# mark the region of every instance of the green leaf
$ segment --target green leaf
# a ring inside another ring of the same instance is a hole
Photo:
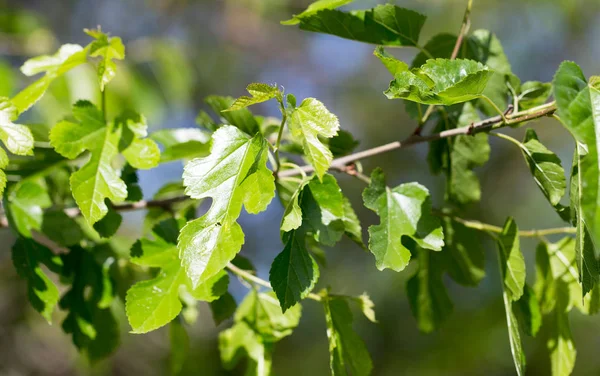
[[[395,77],[385,94],[390,99],[400,98],[424,104],[439,105],[450,105],[469,101],[481,97],[493,72],[487,66],[471,60],[461,59],[450,60],[437,58],[429,60],[421,67],[396,73]]]
[[[161,155],[160,163],[165,163],[181,159],[188,160],[208,155],[210,147],[210,135],[206,132],[196,128],[179,128],[177,129],[162,129],[152,133],[150,136],[151,139],[163,145],[164,149]]]
[[[556,309],[553,316],[548,324],[549,328],[548,338],[546,343],[550,355],[552,375],[570,375],[574,368],[577,353],[571,332],[568,315],[564,310],[564,295],[559,293]],[[559,290],[564,290],[564,288],[559,287]]]
[[[380,218],[380,225],[369,226],[369,248],[376,258],[376,265],[379,270],[390,268],[396,271],[401,271],[407,266],[411,256],[411,251],[402,243],[402,237],[407,236],[414,240],[420,247],[436,251],[441,250],[444,244],[443,237],[443,231],[438,219],[431,214],[431,204],[428,190],[424,187],[417,183],[406,183],[392,189],[386,186],[384,174],[380,169],[375,169],[371,176],[371,184],[363,191],[363,199],[366,207],[376,212]]]
[[[235,315],[233,327],[220,333],[219,338],[219,347],[223,364],[226,369],[233,369],[243,356],[249,358],[246,374],[265,376],[270,375],[271,361],[271,353],[276,342],[292,333],[292,331],[298,324],[302,308],[298,305],[285,313],[281,312],[276,298],[273,293],[259,293],[253,290],[246,297],[239,307]]]
[[[536,133],[533,129],[528,129],[523,143],[518,143],[521,149],[535,181],[551,204],[556,207],[565,193],[566,187],[566,180],[564,170],[558,157],[551,151],[544,146],[539,140]]]
[[[479,201],[481,197],[481,190],[479,180],[473,169],[484,164],[489,160],[490,150],[487,134],[480,133],[472,136],[466,135],[445,139],[436,140],[431,143],[428,155],[428,161],[432,173],[437,174],[443,171],[446,175],[446,200],[458,205],[465,205],[469,203]],[[435,132],[440,132],[468,125],[479,120],[479,116],[473,104],[467,103],[448,107],[438,121]]]
[[[228,293],[225,293],[216,300],[210,302],[210,306],[214,320],[216,325],[220,325],[224,321],[232,317],[237,307],[236,303],[232,295]]]
[[[137,169],[133,167],[129,164],[126,164],[121,171],[121,179],[126,183],[127,194],[126,201],[133,202],[137,202],[143,200],[143,193],[141,187],[139,183],[139,179],[137,173]]]
[[[419,52],[412,61],[411,68],[419,67],[425,64],[430,58],[445,58],[449,59],[451,57],[457,38],[456,36],[448,33],[442,33],[434,35],[423,47],[423,51]],[[395,75],[395,72],[391,73]]]
[[[502,46],[496,35],[487,30],[480,29],[473,32],[465,41],[466,57],[484,64],[493,71],[489,79],[486,87],[483,93],[486,96],[501,109],[507,108],[508,102],[509,89],[507,83],[513,75],[510,64],[505,54]],[[480,100],[477,104],[480,109],[488,116],[497,115],[497,110],[486,101]]]
[[[315,176],[300,184],[289,203],[282,222],[284,249],[275,259],[270,270],[270,281],[284,311],[305,297],[314,288],[319,276],[318,266],[314,259],[308,251],[306,243],[306,235],[312,236],[313,240],[324,245],[333,246],[338,242],[345,232],[357,242],[362,242],[360,225],[348,201],[343,195],[334,177],[329,174],[325,174],[320,182]]]
[[[173,320],[169,327],[171,349],[170,364],[171,375],[176,375],[180,374],[188,356],[190,348],[190,340],[186,330],[180,320]]]
[[[600,260],[598,259],[588,225],[585,221],[582,214],[581,204],[583,199],[582,180],[580,171],[582,159],[586,157],[586,147],[578,142],[575,149],[571,174],[570,198],[571,204],[570,209],[570,213],[573,218],[573,222],[576,226],[576,241],[575,246],[577,257],[577,265],[579,272],[579,281],[581,284],[583,297],[598,284],[600,272]]]
[[[417,46],[421,29],[426,19],[424,15],[411,10],[387,4],[377,6],[371,9],[346,12],[330,9],[322,9],[314,13],[295,17],[300,23],[300,29],[315,32],[331,34],[339,37],[378,45],[401,46]]]
[[[295,230],[284,234],[283,240],[285,244],[284,250],[275,258],[271,266],[270,273],[270,282],[279,300],[283,312],[292,307],[298,302],[306,297],[313,289],[319,277],[319,269],[317,264],[306,248],[305,235],[303,231]]]
[[[226,264],[234,258],[242,246],[245,237],[237,221],[243,205],[247,212],[254,214],[265,210],[273,197],[275,188],[273,174],[266,166],[268,149],[266,141],[259,135],[249,138],[234,126],[223,126],[214,133],[210,156],[192,160],[185,167],[183,176],[187,195],[194,199],[213,198],[212,207],[201,217],[189,222],[181,231],[178,246],[181,260],[194,287],[204,282],[225,268]]]
[[[446,217],[442,220],[443,224],[445,246],[441,254],[444,259],[445,269],[453,280],[462,285],[467,286],[474,286],[478,285],[485,275],[485,262],[484,251],[479,236],[480,232],[466,227],[460,223],[454,221],[450,218]]]
[[[250,135],[255,135],[260,129],[258,122],[251,112],[247,108],[243,108],[233,111],[225,111],[230,108],[234,101],[234,98],[230,97],[214,96],[208,96],[205,100],[212,110],[220,116],[223,124],[235,126],[244,132]]]
[[[18,233],[25,237],[32,238],[32,230],[41,231],[44,217],[44,209],[49,208],[52,204],[46,188],[36,182],[29,180],[25,180],[10,188],[7,200],[7,208],[12,227],[16,229]]]
[[[579,307],[586,306],[586,310],[591,310],[590,295],[582,302],[582,289],[578,281],[578,274],[575,267],[576,257],[575,240],[567,236],[556,243],[540,243],[536,252],[536,278],[535,291],[547,320],[544,324],[548,329],[546,343],[550,355],[552,375],[570,375],[575,365],[576,352],[569,324],[568,313],[574,305]]]
[[[313,166],[318,177],[321,179],[329,168],[333,157],[331,152],[326,145],[322,143],[319,137],[328,138],[334,137],[337,133],[340,126],[337,117],[333,114],[320,102],[313,98],[308,98],[303,100],[301,104],[293,109],[289,118],[289,128],[293,137],[299,140],[303,147],[306,158]]]
[[[473,169],[482,166],[489,160],[490,152],[490,147],[488,141],[488,136],[483,133],[472,136],[459,136],[448,142],[450,150],[450,161],[448,175],[447,193],[450,200],[462,204],[480,201],[481,191],[479,180]],[[457,127],[468,125],[479,120],[479,116],[472,104],[466,103],[458,119]]]
[[[489,31],[480,29],[475,31],[464,40],[460,49],[457,57],[474,60],[483,64],[493,70],[483,94],[487,96],[500,108],[506,108],[507,104],[508,96],[510,92],[508,86],[509,81],[515,77],[512,73],[510,64],[505,54],[501,44],[497,37]],[[456,42],[456,36],[446,33],[435,35],[423,48],[430,55],[420,52],[414,59],[411,67],[419,67],[426,63],[429,58],[450,58],[454,49]],[[476,103],[478,108],[488,115],[497,115],[496,110],[486,101],[480,100]]]
[[[13,103],[7,98],[0,97],[0,138],[6,148],[12,153],[18,155],[33,155],[34,139],[32,133],[26,126],[14,123],[17,117],[17,109]],[[0,149],[0,195],[3,193],[7,180],[4,170],[9,165],[9,159],[4,149]]]
[[[61,256],[64,266],[62,275],[68,280],[72,281],[70,289],[64,294],[59,303],[61,309],[69,311],[62,324],[64,332],[72,334],[73,343],[82,351],[86,352],[91,361],[97,361],[111,354],[119,344],[119,325],[109,307],[112,301],[114,294],[113,280],[109,277],[109,268],[115,260],[111,257],[107,258],[102,262],[96,259],[92,250],[88,250],[75,246],[70,249],[68,253]]]
[[[579,152],[579,164],[578,168],[580,192],[578,198],[577,212],[581,219],[587,226],[594,244],[600,245],[600,161],[598,151],[598,139],[597,130],[600,126],[600,115],[598,109],[600,105],[600,78],[593,76],[588,84],[580,68],[574,62],[563,62],[556,73],[553,82],[553,90],[556,101],[558,114],[566,128],[570,131],[585,154]]]
[[[120,213],[119,213],[110,206],[107,214],[99,221],[93,225],[94,230],[103,238],[109,238],[116,234],[123,220],[123,218]]]
[[[498,239],[500,269],[501,271],[504,304],[508,328],[510,347],[517,373],[519,376],[524,375],[526,362],[521,342],[519,324],[513,310],[513,302],[519,300],[523,295],[525,284],[525,264],[523,256],[520,249],[519,240],[518,229],[516,224],[512,218],[508,218],[505,223],[503,230]]]
[[[512,301],[516,301],[520,299],[523,294],[526,273],[525,262],[520,247],[518,228],[515,222],[512,218],[508,218],[505,223],[503,230],[498,239],[498,243],[503,284],[506,296]]]
[[[335,9],[342,6],[350,3],[355,0],[317,0],[309,5],[301,14],[295,15],[290,19],[286,21],[281,21],[281,25],[295,25],[299,23],[302,18],[307,17],[325,9]]]
[[[542,316],[537,298],[533,289],[526,284],[524,288],[523,294],[517,302],[521,315],[524,328],[524,331],[527,335],[535,337],[542,324]]]
[[[28,297],[31,305],[51,324],[53,311],[59,300],[59,292],[57,287],[42,269],[42,265],[44,265],[54,272],[59,272],[62,266],[61,258],[53,254],[51,250],[33,240],[21,237],[19,237],[12,248],[12,259],[16,270],[20,277],[26,279],[28,283]]]
[[[300,227],[302,223],[302,211],[299,203],[300,197],[304,188],[308,181],[303,181],[293,194],[287,205],[285,209],[280,228],[284,232],[289,232],[296,229]]]
[[[80,226],[75,219],[70,217],[62,210],[48,210],[43,213],[42,227],[41,230],[43,234],[53,241],[60,245],[67,247],[73,246],[79,244],[83,238],[83,233]]]
[[[378,46],[374,51],[374,55],[380,60],[392,75],[399,74],[408,70],[409,69],[408,65],[404,62],[395,58],[392,55],[388,54],[382,46]]]
[[[329,341],[330,363],[332,375],[338,376],[343,375],[361,376],[370,374],[373,367],[371,358],[365,345],[361,338],[352,330],[353,316],[345,299],[341,297],[328,297],[324,297],[323,304],[325,313],[327,328],[327,333]]]
[[[344,196],[343,199],[343,210],[344,208],[343,222],[346,235],[353,241],[357,244],[364,249],[366,249],[363,239],[362,234],[362,227],[358,218],[353,208],[349,199]]]
[[[234,318],[236,322],[245,321],[265,342],[275,342],[292,334],[293,329],[298,326],[301,314],[301,305],[297,305],[283,313],[277,299],[274,293],[258,293],[255,291],[251,291],[238,307]]]
[[[44,76],[17,94],[12,100],[12,102],[16,108],[18,113],[23,113],[37,102],[44,94],[53,81],[75,67],[87,62],[87,54],[89,49],[73,44],[65,44],[58,50],[56,54],[50,56],[46,55],[37,57],[27,60],[21,68],[24,75],[31,76],[44,72]]]
[[[126,311],[133,333],[145,333],[156,329],[172,321],[181,311],[183,307],[180,298],[181,294],[188,293],[195,299],[210,302],[216,300],[227,291],[229,279],[226,271],[221,271],[197,286],[192,286],[192,281],[187,277],[178,257],[178,252],[176,244],[167,240],[174,241],[159,227],[154,230],[155,240],[142,239],[132,250],[131,262],[140,266],[161,267],[160,271],[155,278],[139,282],[134,285],[128,290],[126,300]],[[167,222],[175,222],[171,220]]]
[[[442,279],[443,271],[443,259],[441,254],[432,253],[428,250],[422,250],[417,248],[417,256],[419,265],[419,269],[408,281],[406,287],[409,300],[413,314],[417,320],[419,328],[422,332],[429,333],[438,329],[443,322],[453,312],[453,305],[448,295]]]
[[[281,102],[283,101],[283,94],[277,87],[262,83],[252,83],[247,86],[247,90],[251,95],[251,97],[245,96],[240,97],[236,99],[228,109],[224,110],[226,112],[238,110],[249,106],[267,101],[274,98]]]
[[[350,299],[358,304],[361,311],[366,318],[373,323],[377,323],[376,316],[375,318],[374,303],[366,292],[357,297],[351,297]]]
[[[509,292],[505,289],[503,292],[503,298],[506,315],[511,352],[517,373],[517,375],[521,376],[525,374],[526,358],[522,346],[519,324],[514,313],[511,298],[509,298]]]
[[[52,128],[50,135],[50,142],[57,152],[69,159],[74,159],[87,150],[92,155],[82,168],[72,174],[70,180],[71,189],[74,197],[84,217],[92,225],[104,217],[109,210],[104,199],[108,199],[114,203],[121,202],[127,198],[127,189],[125,183],[111,166],[120,149],[121,135],[129,132],[133,133],[131,143],[124,148],[123,155],[132,166],[140,168],[149,168],[156,165],[159,156],[158,147],[151,140],[137,138],[145,132],[145,123],[106,123],[102,114],[92,103],[85,101],[78,101],[73,108],[73,115],[78,122],[62,121]]]
[[[254,332],[244,321],[236,324],[232,328],[222,331],[219,335],[219,348],[221,356],[221,360],[225,369],[229,370],[233,370],[243,356],[248,358],[246,375],[266,376],[270,375],[271,365],[271,354],[265,343],[263,343],[259,335]]]
[[[337,134],[329,140],[329,148],[335,158],[347,155],[353,152],[360,143],[359,141],[355,139],[350,132],[343,130],[339,130]]]
[[[100,86],[100,90],[104,91],[106,85],[113,79],[116,74],[116,64],[113,60],[123,60],[125,57],[125,48],[120,37],[110,37],[99,29],[95,30],[84,29],[87,34],[95,39],[90,45],[89,53],[91,57],[100,57],[97,69]]]
[[[544,83],[536,81],[527,81],[520,86],[518,98],[519,102],[519,110],[525,110],[544,104],[552,94],[552,83]]]

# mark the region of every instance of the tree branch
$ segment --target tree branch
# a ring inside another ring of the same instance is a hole
[[[487,132],[511,125],[547,116],[552,116],[556,109],[554,103],[548,103],[522,112],[506,115],[509,123],[504,123],[500,115],[496,116],[462,127],[443,131],[439,133],[423,136],[412,134],[402,142],[396,141],[336,159],[332,161],[330,169],[346,172],[346,167],[362,159],[377,155],[416,144],[462,135],[472,135],[482,132]],[[112,208],[117,211],[129,211],[145,209],[156,207],[167,209],[177,203],[188,200],[188,196],[183,195],[164,199],[160,199],[113,205]],[[311,172],[315,170],[309,164],[298,168],[280,171],[278,177],[289,177]],[[78,207],[65,209],[65,213],[71,217],[78,217],[81,213]],[[7,217],[0,217],[0,228],[5,228],[9,226]]]
[[[505,123],[500,115],[495,116],[463,127],[446,130],[439,133],[424,136],[413,134],[403,141],[396,141],[383,145],[336,159],[332,161],[330,168],[338,170],[342,169],[347,165],[356,161],[373,156],[412,145],[460,135],[472,135],[483,132],[499,129],[508,125],[512,125],[531,120],[547,116],[551,116],[557,108],[553,105],[545,105],[523,112],[507,115],[508,123]],[[286,177],[298,175],[300,173],[298,169],[280,171],[277,177]],[[314,171],[313,166],[307,165],[300,168],[306,173]]]

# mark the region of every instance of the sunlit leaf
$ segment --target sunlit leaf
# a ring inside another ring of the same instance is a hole
[[[322,9],[314,13],[296,16],[295,20],[299,20],[299,27],[304,30],[315,32],[331,34],[340,37],[357,41],[380,45],[401,46],[417,46],[421,29],[426,19],[422,14],[390,4],[379,5],[372,9],[344,12],[332,9]]]
[[[91,57],[100,57],[98,65],[98,77],[101,91],[104,91],[105,87],[116,75],[116,64],[113,60],[123,60],[125,57],[125,48],[120,37],[111,37],[107,34],[102,32],[100,29],[92,30],[85,29],[84,31],[89,35],[96,39],[89,45],[89,53]]]
[[[371,358],[365,345],[361,338],[355,333],[352,327],[353,320],[353,316],[345,299],[341,297],[326,297],[323,302],[325,313],[327,328],[327,333],[329,341],[330,365],[332,375],[343,375],[364,376],[369,375],[373,367]]]
[[[260,103],[265,102],[276,97],[279,101],[283,100],[281,91],[277,87],[262,83],[253,83],[248,85],[247,90],[252,97],[244,96],[240,97],[236,99],[230,107],[226,110],[227,112],[232,111],[238,110],[249,106]]]
[[[286,25],[294,25],[300,23],[300,19],[314,14],[322,10],[327,9],[335,9],[342,6],[350,3],[355,0],[317,0],[312,3],[301,13],[293,16],[293,18],[286,21],[282,21],[281,24]]]
[[[431,214],[431,206],[428,189],[416,183],[406,183],[392,189],[386,186],[384,173],[378,168],[371,174],[371,183],[363,193],[363,199],[366,207],[376,212],[380,218],[380,224],[369,227],[369,248],[375,256],[377,268],[381,270],[388,268],[398,271],[404,270],[410,259],[411,252],[402,241],[403,235],[411,238],[422,248],[439,251],[444,244],[442,228],[438,219]]]
[[[243,205],[248,213],[257,213],[265,210],[273,197],[275,188],[273,175],[266,165],[268,148],[265,140],[259,135],[250,138],[234,126],[222,126],[213,135],[211,152],[209,156],[192,160],[185,167],[183,178],[187,195],[194,199],[213,198],[212,206],[203,216],[190,222],[181,230],[178,245],[181,260],[194,287],[204,282],[225,268],[226,264],[233,259],[240,249],[244,241],[244,235],[237,221]]]
[[[423,104],[448,105],[470,101],[481,97],[492,74],[491,70],[486,66],[472,60],[459,59],[453,60],[437,58],[428,60],[422,67],[395,73],[395,77],[385,94],[389,99],[401,98]]]
[[[52,128],[50,135],[50,141],[58,153],[70,159],[75,159],[85,151],[89,151],[91,155],[89,159],[82,168],[72,174],[70,180],[71,189],[74,197],[84,217],[92,225],[104,217],[109,210],[105,200],[108,199],[114,203],[121,202],[127,198],[127,189],[125,183],[119,176],[112,166],[112,162],[119,153],[122,133],[132,132],[132,142],[121,152],[132,166],[142,168],[150,168],[158,163],[159,154],[157,146],[150,140],[138,138],[135,134],[140,134],[141,130],[132,131],[129,127],[140,127],[139,123],[127,123],[121,124],[105,122],[103,115],[94,105],[86,101],[78,101],[73,108],[73,115],[78,122],[62,121]],[[142,125],[143,133],[146,125]],[[131,148],[137,152],[131,152]]]
[[[328,138],[334,137],[337,133],[340,126],[337,117],[333,114],[320,102],[313,98],[308,98],[303,100],[301,104],[293,109],[289,118],[289,128],[293,136],[300,141],[303,147],[306,158],[313,166],[317,175],[322,178],[329,168],[333,157],[331,152],[328,147],[319,140],[319,137]]]
[[[21,68],[21,71],[26,75],[30,76],[45,72],[44,76],[25,88],[11,100],[20,114],[32,106],[42,97],[53,81],[75,67],[87,62],[88,49],[74,44],[65,44],[53,55],[46,55],[37,57],[27,60]]]
[[[145,333],[156,329],[172,321],[181,311],[183,307],[179,296],[184,293],[190,294],[194,299],[211,302],[217,299],[227,291],[229,279],[226,272],[222,271],[197,286],[193,286],[185,272],[178,257],[178,251],[175,241],[177,235],[169,236],[157,226],[154,232],[155,240],[143,239],[132,248],[131,262],[138,265],[161,268],[157,276],[152,279],[139,282],[132,286],[127,292],[126,305],[127,316],[134,333]],[[168,220],[165,224],[177,227],[176,220]]]

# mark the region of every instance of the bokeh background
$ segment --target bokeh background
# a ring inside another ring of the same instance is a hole
[[[63,43],[87,44],[89,39],[81,30],[101,25],[103,30],[122,37],[128,53],[108,91],[109,117],[130,106],[147,116],[152,130],[173,127],[193,127],[197,111],[207,108],[202,99],[209,94],[241,96],[248,82],[276,83],[300,98],[317,97],[340,118],[343,128],[352,132],[364,149],[407,136],[414,127],[401,101],[389,101],[382,93],[391,77],[372,55],[373,46],[282,26],[278,23],[305,8],[310,0],[0,0],[0,96],[11,96],[31,81],[19,73],[18,68],[30,56],[53,52]],[[365,340],[374,360],[374,375],[514,375],[506,329],[494,244],[482,238],[487,257],[487,276],[478,288],[463,288],[447,280],[456,311],[439,332],[427,335],[419,333],[407,302],[404,285],[413,272],[411,267],[401,273],[376,271],[373,258],[348,240],[327,251],[328,265],[318,285],[340,293],[359,294],[367,290],[375,303],[379,324],[372,324],[357,314],[354,326]],[[24,282],[18,278],[10,259],[11,233],[0,229],[0,375],[168,375],[169,345],[167,328],[145,335],[128,334],[129,327],[121,308],[122,345],[115,355],[91,368],[76,352],[70,340],[60,329],[60,312],[50,327],[28,304]],[[550,81],[561,60],[575,60],[588,75],[600,73],[600,2],[596,0],[474,0],[472,30],[485,27],[498,35],[517,75],[524,80]],[[482,182],[482,201],[468,210],[469,217],[500,225],[508,215],[514,216],[522,229],[563,225],[535,185],[518,149],[493,137],[490,163],[477,170]],[[326,375],[329,371],[326,333],[322,309],[316,302],[306,301],[299,329],[277,345],[274,357],[274,375]],[[427,145],[420,145],[364,160],[365,171],[381,165],[392,185],[416,180],[430,188],[436,206],[442,203],[444,178],[429,175],[426,159]],[[82,66],[58,81],[26,120],[53,124],[69,113],[69,105],[79,99],[99,100],[93,69]],[[242,215],[241,221],[247,237],[242,253],[256,263],[260,276],[267,278],[270,262],[282,249],[277,228],[284,208],[277,201],[261,216]],[[202,303],[198,322],[190,329],[191,349],[182,373],[192,375],[234,375],[221,369],[217,346],[217,332],[229,324],[216,328],[207,307]],[[466,0],[407,0],[391,2],[420,11],[429,17],[422,32],[422,42],[440,31],[458,33]],[[575,375],[600,375],[600,319],[572,313],[572,328],[578,351]],[[561,157],[564,166],[570,166],[573,141],[556,122],[545,120],[533,124],[544,143]],[[139,174],[145,196],[150,198],[164,182],[181,178],[182,164],[175,162]],[[543,339],[526,337],[525,342],[529,375],[549,375],[549,362]],[[360,197],[362,184],[338,175],[342,188],[352,200],[365,228],[376,221],[374,214],[363,208]],[[143,213],[128,213],[119,234],[127,244],[141,234]],[[532,281],[535,241],[523,241],[523,250],[528,261],[528,281]],[[233,278],[230,291],[240,300],[247,290]],[[256,107],[259,114],[278,115],[275,103]],[[408,61],[416,54],[415,49],[401,49],[394,54]],[[371,0],[357,0],[353,7],[366,8],[379,3]],[[522,128],[506,132],[522,137]]]

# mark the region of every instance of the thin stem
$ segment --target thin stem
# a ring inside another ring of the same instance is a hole
[[[459,34],[450,59],[455,59],[458,55],[458,53],[462,45],[462,41],[468,32],[470,28],[470,14],[472,6],[473,0],[468,0],[467,6],[464,13],[463,20]]]
[[[463,18],[463,22],[461,28],[451,55],[450,60],[456,59],[464,38],[468,32],[470,27],[470,14],[472,6],[472,0],[469,0]],[[415,135],[420,135],[428,119],[433,112],[436,106],[434,105],[429,105],[424,115],[419,117],[419,123],[417,127],[413,133]],[[419,47],[424,53],[426,53],[430,59],[434,57],[426,51]],[[419,113],[420,111],[420,104],[419,106]]]
[[[491,136],[495,136],[495,137],[503,139],[508,141],[519,147],[521,149],[523,149],[523,145],[517,140],[505,134],[499,133],[490,133]]]
[[[330,168],[339,170],[344,168],[347,165],[363,159],[412,145],[462,135],[471,135],[482,132],[488,132],[502,128],[508,125],[503,121],[502,117],[498,115],[463,127],[446,130],[441,132],[423,136],[412,134],[402,141],[396,141],[352,154],[333,160]],[[522,113],[504,115],[510,122],[510,124],[518,124],[518,123],[552,115],[556,109],[553,103],[550,103],[521,112]],[[300,174],[297,170],[286,170],[279,173],[279,177],[292,176]],[[307,165],[300,168],[307,173],[314,171],[313,166]]]
[[[429,51],[422,46],[418,44],[416,44],[415,47],[421,52],[426,55],[429,59],[433,59],[434,57]]]
[[[505,112],[498,107],[490,98],[485,95],[482,95],[482,98],[490,104],[494,109],[501,117],[504,123],[508,124],[509,123],[508,120],[505,115]]]
[[[301,167],[294,163],[286,162],[282,163],[281,162],[281,167],[289,167],[296,170],[301,174],[303,179],[305,179],[307,176],[305,172],[301,168]]]
[[[228,263],[226,267],[228,269],[233,273],[245,280],[267,288],[273,290],[269,282],[262,279],[249,272],[237,267],[233,263]],[[307,296],[308,298],[316,301],[320,301],[322,300],[321,296],[310,292]]]
[[[468,220],[445,213],[437,211],[434,214],[447,217],[456,222],[460,223],[466,227],[482,231],[497,233],[502,233],[504,228],[474,220]],[[522,230],[517,233],[521,237],[537,237],[558,234],[576,234],[576,228],[572,227],[559,227],[557,228],[527,230]]]

